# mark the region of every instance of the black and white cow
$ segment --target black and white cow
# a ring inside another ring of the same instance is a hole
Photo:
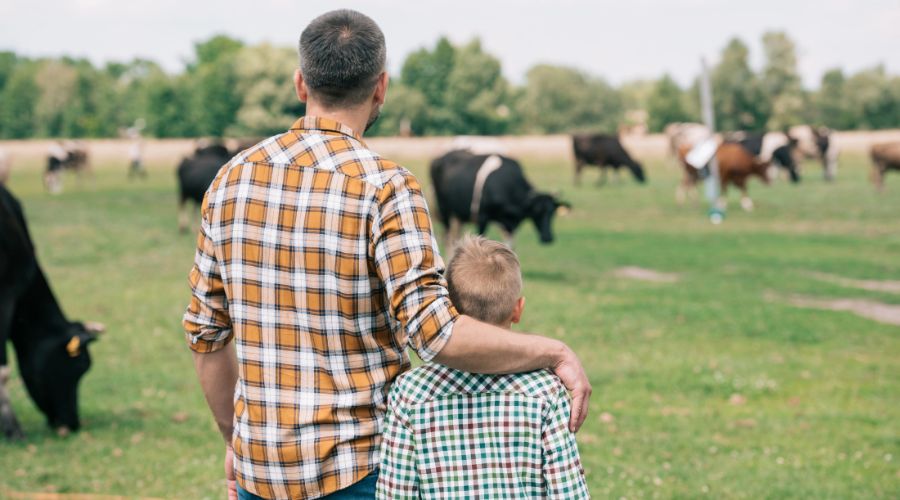
[[[751,132],[741,132],[730,135],[732,140],[740,144],[750,153],[761,161],[766,162],[774,167],[778,167],[787,171],[791,182],[796,183],[800,182],[799,168],[797,160],[799,153],[799,141],[791,135],[780,132],[755,133]],[[777,178],[777,171],[769,172],[769,179]]]
[[[188,226],[187,201],[193,201],[196,205],[200,205],[207,190],[222,166],[226,164],[234,155],[223,145],[218,144],[198,147],[192,155],[183,159],[177,169],[177,173],[179,193],[178,201],[179,223],[180,232],[187,232]]]
[[[51,194],[59,194],[62,190],[62,171],[67,170],[73,170],[81,178],[92,173],[89,153],[86,145],[80,141],[57,141],[51,145],[48,152],[46,169],[44,175],[44,185]]]
[[[573,147],[575,159],[575,185],[580,184],[581,172],[586,165],[594,165],[601,168],[600,184],[606,183],[606,172],[609,167],[613,168],[618,175],[619,168],[623,166],[628,168],[639,183],[644,183],[646,179],[643,167],[631,157],[623,147],[618,137],[604,134],[586,134],[573,136]]]
[[[506,241],[511,245],[514,232],[524,220],[531,219],[538,231],[541,242],[547,244],[553,242],[552,221],[558,209],[568,210],[570,205],[559,200],[553,195],[536,191],[525,177],[522,169],[518,162],[506,156],[477,154],[462,150],[454,150],[436,159],[431,163],[430,174],[437,201],[438,217],[445,229],[445,233],[451,245],[455,242],[461,224],[467,222],[476,223],[478,234],[484,234],[489,223],[496,222],[501,226]]]
[[[799,125],[791,127],[788,131],[788,135],[798,140],[797,150],[803,158],[820,160],[823,168],[823,176],[826,181],[831,181],[835,179],[838,166],[839,149],[831,130],[825,127],[814,127],[810,125]]]
[[[7,438],[16,439],[24,436],[16,418],[5,385],[11,373],[7,362],[6,341],[11,341],[26,390],[46,418],[49,425],[62,435],[79,428],[78,405],[78,383],[89,368],[91,361],[87,347],[103,329],[102,325],[67,321],[37,261],[22,209],[18,201],[4,186],[0,185],[0,432]]]

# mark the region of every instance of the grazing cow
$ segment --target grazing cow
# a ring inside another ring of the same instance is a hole
[[[5,386],[10,374],[5,346],[7,339],[11,341],[16,354],[21,377],[28,393],[46,418],[49,425],[62,436],[79,428],[77,393],[79,381],[89,368],[91,362],[87,347],[103,329],[99,324],[68,321],[59,306],[37,261],[21,207],[17,199],[0,184],[0,431],[7,439],[17,439],[24,436],[13,411]]]
[[[740,132],[730,135],[731,140],[739,143],[749,152],[761,160],[786,170],[792,183],[800,183],[799,167],[797,160],[799,152],[799,141],[791,135],[779,132],[755,133]],[[775,178],[778,172],[774,170],[768,174],[770,178]]]
[[[61,175],[63,170],[72,170],[81,177],[92,172],[87,147],[83,142],[68,142],[56,141],[50,148],[48,152],[47,163],[44,179],[45,186],[50,193],[57,194],[62,191],[62,180]]]
[[[224,145],[214,144],[197,148],[192,156],[183,159],[177,169],[177,174],[179,190],[178,206],[179,218],[179,228],[180,232],[186,232],[188,228],[187,200],[190,200],[200,205],[208,188],[223,165],[229,161],[233,155]]]
[[[431,162],[430,173],[437,201],[438,217],[445,229],[445,248],[457,239],[460,225],[465,222],[475,222],[479,234],[483,234],[491,221],[501,225],[506,242],[512,244],[513,234],[524,219],[531,219],[537,228],[541,243],[551,243],[554,239],[551,227],[554,214],[562,207],[567,210],[571,206],[550,194],[537,192],[527,180],[520,165],[513,159],[499,155],[477,155],[465,150],[457,150],[445,154]]]
[[[808,125],[800,125],[789,128],[788,135],[798,140],[797,151],[806,159],[817,159],[822,162],[824,180],[829,181],[834,180],[837,171],[839,150],[832,136],[831,130],[825,127],[815,127]]]
[[[600,186],[606,182],[606,172],[608,167],[612,167],[616,172],[618,177],[619,168],[623,166],[628,168],[638,182],[644,183],[646,179],[642,166],[631,157],[624,149],[618,137],[604,134],[585,134],[573,136],[573,145],[575,160],[575,185],[580,184],[581,171],[587,165],[594,165],[601,168]]]
[[[888,170],[895,170],[900,171],[900,142],[886,143],[876,144],[871,147],[870,154],[873,163],[872,180],[875,185],[877,190],[881,191],[884,187],[884,176]]]
[[[717,203],[723,210],[727,203],[726,198],[728,185],[733,184],[742,191],[741,206],[746,211],[751,211],[754,205],[747,193],[747,179],[752,176],[757,176],[766,184],[770,184],[769,173],[770,163],[762,161],[747,150],[742,144],[735,142],[723,142],[716,151],[720,181],[720,197]],[[690,148],[684,143],[680,148],[679,155],[684,171],[684,179],[682,183],[685,189],[696,185],[700,178],[700,172],[685,160]]]
[[[669,141],[670,152],[674,157],[678,158],[683,145],[687,145],[689,149],[695,146],[712,135],[708,127],[699,123],[677,122],[666,125],[664,132]]]

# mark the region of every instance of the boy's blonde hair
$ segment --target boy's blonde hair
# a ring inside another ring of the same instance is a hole
[[[509,320],[521,295],[522,283],[519,260],[516,255],[507,245],[478,236],[465,236],[456,248],[447,270],[448,287],[452,303],[461,313],[491,324],[502,325]]]

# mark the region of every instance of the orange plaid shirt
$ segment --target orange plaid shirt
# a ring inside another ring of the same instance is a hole
[[[380,431],[390,383],[410,366],[406,348],[410,345],[425,361],[435,356],[449,339],[457,314],[450,302],[424,196],[416,179],[405,169],[373,153],[351,129],[332,120],[304,116],[286,133],[269,138],[236,156],[222,168],[208,190],[201,208],[201,224],[194,266],[189,276],[193,294],[183,320],[190,348],[199,352],[216,351],[235,338],[240,375],[236,387],[233,443],[236,478],[246,490],[266,498],[317,498],[348,486],[370,473],[379,464]]]

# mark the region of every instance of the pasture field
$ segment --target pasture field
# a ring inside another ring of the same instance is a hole
[[[863,154],[844,154],[836,183],[825,184],[816,165],[806,165],[804,183],[795,187],[783,181],[767,188],[751,180],[756,211],[741,213],[734,192],[724,225],[709,225],[702,202],[675,204],[674,191],[680,174],[668,158],[645,158],[650,183],[640,187],[626,177],[599,189],[592,184],[598,172],[589,170],[581,187],[573,187],[570,159],[522,160],[533,183],[549,191],[559,190],[575,206],[572,214],[555,222],[556,243],[541,247],[530,224],[519,233],[517,243],[524,270],[527,307],[521,329],[563,338],[581,356],[595,389],[589,419],[577,436],[591,492],[597,498],[900,498],[900,327],[840,311],[800,308],[789,302],[799,296],[823,299],[858,299],[900,308],[900,294],[889,290],[866,290],[824,279],[820,273],[861,280],[900,280],[900,175],[888,176],[886,191],[877,196],[867,180],[869,165]],[[222,445],[195,378],[179,322],[189,296],[187,274],[192,262],[194,237],[176,233],[174,164],[151,163],[147,181],[127,182],[124,161],[99,164],[94,181],[80,185],[68,176],[64,194],[50,197],[41,187],[38,160],[16,164],[10,186],[24,204],[41,261],[62,304],[71,318],[105,321],[109,332],[92,347],[93,367],[81,383],[82,432],[63,439],[49,431],[14,374],[10,394],[29,438],[24,443],[0,443],[0,498],[19,492],[53,492],[189,499],[222,497]],[[642,281],[616,271],[628,265],[672,274],[670,281]],[[427,186],[426,158],[406,158],[406,162]]]

